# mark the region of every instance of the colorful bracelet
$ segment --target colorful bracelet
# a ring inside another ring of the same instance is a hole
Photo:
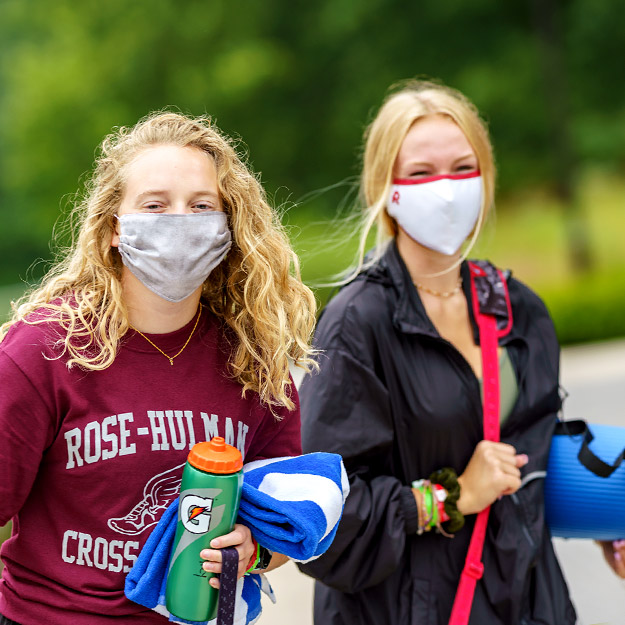
[[[417,480],[412,482],[412,487],[416,498],[418,515],[418,523],[417,532],[419,535],[432,529],[432,527],[436,527],[436,508],[432,494],[431,483],[427,480]]]
[[[437,518],[439,523],[447,522],[451,519],[445,510],[444,505],[448,495],[447,491],[444,487],[437,483],[433,483],[432,488],[433,496],[436,504],[437,512]]]
[[[433,528],[445,536],[450,537],[464,525],[464,516],[457,510],[457,501],[460,495],[460,489],[455,471],[449,468],[445,468],[433,473],[428,480],[417,480],[411,483],[417,504],[418,518],[417,534],[429,531]],[[447,527],[442,527],[444,522]]]
[[[256,568],[260,559],[260,546],[254,538],[252,538],[253,543],[255,547],[255,551],[251,557],[248,563],[245,573],[247,574]]]

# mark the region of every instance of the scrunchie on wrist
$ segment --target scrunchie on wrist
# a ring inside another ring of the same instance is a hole
[[[444,507],[445,513],[449,516],[449,520],[445,522],[446,527],[446,531],[453,534],[462,528],[465,522],[464,515],[457,509],[457,502],[460,496],[460,485],[458,482],[457,474],[453,468],[447,467],[433,472],[428,479],[433,483],[441,485],[447,492],[447,496],[444,502]]]

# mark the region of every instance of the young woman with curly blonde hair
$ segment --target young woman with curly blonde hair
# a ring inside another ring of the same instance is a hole
[[[150,115],[132,128],[122,128],[105,138],[84,200],[75,207],[80,226],[75,242],[38,287],[14,307],[13,318],[2,327],[0,349],[0,462],[4,472],[0,487],[0,526],[13,518],[13,535],[3,546],[4,571],[0,587],[0,614],[6,623],[100,623],[115,617],[131,623],[165,623],[165,618],[125,599],[124,578],[160,515],[177,494],[183,464],[193,443],[219,435],[240,449],[246,461],[301,453],[298,397],[289,373],[289,361],[308,368],[316,302],[310,290],[301,282],[297,260],[259,182],[210,120],[168,112]],[[238,546],[242,575],[254,550],[249,529],[239,524],[218,546]],[[219,551],[202,551],[205,571],[220,572]],[[285,559],[275,553],[273,566]]]

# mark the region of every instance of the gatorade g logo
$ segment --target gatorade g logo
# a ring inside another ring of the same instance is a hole
[[[210,498],[206,498],[195,495],[186,495],[180,504],[181,522],[187,531],[194,534],[204,534],[210,529],[211,513],[214,499]]]

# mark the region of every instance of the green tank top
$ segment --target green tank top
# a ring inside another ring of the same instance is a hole
[[[513,366],[506,348],[504,348],[499,358],[500,396],[500,423],[504,423],[509,416],[513,408],[518,396],[518,384]],[[483,383],[481,378],[479,378],[480,390],[483,402]]]

